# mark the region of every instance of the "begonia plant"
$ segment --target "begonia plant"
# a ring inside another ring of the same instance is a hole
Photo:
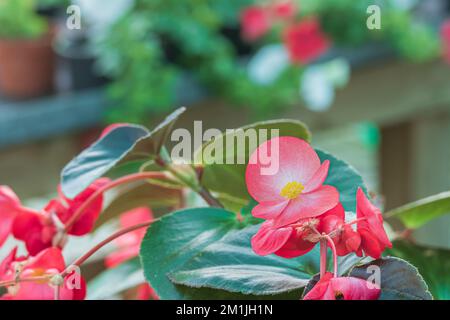
[[[420,270],[402,258],[408,256],[407,232],[390,228],[384,218],[398,219],[410,230],[448,212],[450,197],[448,192],[393,210],[384,215],[359,174],[347,163],[322,150],[314,149],[309,129],[301,121],[285,119],[261,122],[211,137],[188,158],[181,162],[174,146],[171,153],[166,145],[176,121],[186,111],[182,107],[151,131],[143,126],[123,123],[108,127],[94,143],[78,155],[63,169],[56,196],[41,210],[25,207],[10,187],[0,186],[0,239],[2,247],[9,243],[6,238],[15,238],[15,245],[0,264],[1,299],[91,299],[121,296],[136,299],[187,299],[246,298],[323,299],[327,300],[426,299],[443,298],[442,282],[429,281],[430,288],[418,271],[427,271],[417,255],[412,255]],[[99,241],[90,241],[85,253],[67,262],[67,257],[71,241],[98,233],[102,229],[112,233]],[[106,269],[95,277],[84,275],[84,268],[96,256],[103,258]],[[226,144],[229,138],[253,136],[266,130],[277,133],[273,136],[258,134],[256,143]],[[113,248],[105,255],[100,255],[100,249]]]

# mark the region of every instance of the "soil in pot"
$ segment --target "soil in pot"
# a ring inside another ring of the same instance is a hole
[[[51,93],[53,89],[54,71],[55,59],[51,44],[52,44],[53,32],[50,32],[44,36],[36,39],[0,39],[0,87],[1,95],[13,99],[24,99],[36,97]]]

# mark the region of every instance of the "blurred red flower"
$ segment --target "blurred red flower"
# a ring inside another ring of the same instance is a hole
[[[123,235],[115,240],[114,242],[118,248],[117,250],[107,256],[105,260],[105,265],[109,268],[113,268],[124,262],[136,257],[139,256],[140,246],[146,232],[146,228],[141,228]],[[124,213],[120,216],[120,227],[125,228],[130,227],[153,219],[153,213],[148,207],[140,207]],[[151,299],[155,300],[159,298],[152,288],[146,282],[138,286],[136,297],[139,300],[147,300]]]
[[[271,27],[270,16],[268,12],[265,8],[257,6],[251,6],[244,9],[241,13],[241,17],[242,37],[248,41],[252,41],[256,40],[266,34]]]
[[[317,58],[328,50],[330,43],[328,39],[321,29],[319,21],[314,18],[308,18],[287,27],[286,28],[283,33],[283,40],[289,54],[291,61],[295,63],[307,64]]]
[[[140,245],[146,233],[146,228],[141,228],[123,235],[116,239],[114,242],[118,248],[117,250],[106,257],[105,263],[108,268],[112,268],[139,255]],[[148,207],[140,207],[124,213],[120,217],[120,227],[125,228],[130,227],[153,219],[153,213]]]
[[[441,35],[443,46],[443,52],[445,61],[450,64],[450,20],[446,20],[448,21],[445,21],[441,28]]]
[[[298,10],[297,6],[295,4],[292,0],[278,0],[271,4],[270,8],[275,18],[284,19],[286,19],[294,17]]]

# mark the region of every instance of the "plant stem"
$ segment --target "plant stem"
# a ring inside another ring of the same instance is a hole
[[[199,195],[211,206],[216,207],[223,208],[223,206],[216,198],[212,196],[210,192],[204,188],[201,188],[198,192]],[[239,220],[239,216],[242,220],[242,218],[239,212],[238,218]]]
[[[67,233],[74,224],[80,217],[89,206],[99,197],[103,195],[103,193],[113,188],[122,184],[133,182],[139,180],[149,179],[156,178],[163,178],[167,176],[161,172],[143,172],[125,176],[115,180],[103,186],[95,191],[77,210],[67,222],[64,228],[64,232]]]
[[[328,242],[331,248],[333,255],[334,275],[334,277],[337,277],[338,273],[337,255],[336,248],[334,243],[332,239],[329,235],[324,235],[325,239],[326,239],[325,242],[328,240]],[[326,247],[326,242],[325,245]]]
[[[163,168],[170,172],[178,179],[200,195],[210,206],[216,207],[223,208],[223,205],[214,197],[211,194],[208,190],[199,185],[198,180],[199,182],[199,178],[197,175],[197,184],[193,183],[187,179],[181,174],[162,157],[156,158],[155,162]],[[238,218],[239,220],[239,215]]]
[[[321,239],[320,242],[320,278],[321,278],[325,275],[327,267],[327,240],[325,239]]]
[[[71,266],[76,266],[80,267],[83,263],[99,250],[104,246],[119,237],[123,235],[141,228],[147,227],[154,222],[158,220],[156,219],[149,221],[145,222],[129,227],[123,229],[116,232],[104,240],[99,243],[71,264]],[[66,268],[61,275],[63,278],[68,275],[69,271],[67,270],[70,268]]]
[[[60,286],[58,285],[54,287],[54,300],[60,300]]]

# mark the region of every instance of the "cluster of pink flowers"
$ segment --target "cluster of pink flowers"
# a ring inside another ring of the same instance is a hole
[[[17,195],[8,186],[0,186],[0,247],[11,236],[18,240],[23,242],[28,253],[26,256],[17,257],[17,247],[13,249],[0,265],[0,282],[7,283],[7,291],[0,299],[16,300],[41,300],[54,299],[54,289],[51,282],[52,276],[60,275],[65,272],[59,298],[73,300],[85,298],[86,294],[84,279],[79,275],[75,275],[79,282],[78,286],[68,286],[67,282],[74,276],[73,272],[69,272],[63,258],[62,251],[67,241],[67,236],[83,236],[92,232],[103,207],[103,194],[98,196],[85,207],[86,201],[95,193],[111,181],[107,178],[99,178],[78,195],[72,199],[67,198],[58,186],[58,196],[50,201],[42,210],[36,210],[23,206]],[[140,243],[145,235],[146,229],[142,228],[123,235],[115,240],[117,249],[106,258],[105,262],[106,268],[112,268],[122,263],[138,256]],[[120,224],[124,229],[140,223],[151,221],[153,217],[151,210],[147,208],[138,208],[123,214],[120,218]],[[141,299],[158,298],[148,284],[142,284],[138,289],[137,298]],[[116,124],[108,127],[102,133],[101,138],[115,128],[123,124]]]
[[[35,210],[23,206],[15,193],[8,187],[0,185],[0,245],[2,245],[10,235],[18,240],[23,241],[30,256],[16,258],[16,248],[11,253],[3,262],[0,271],[0,281],[8,280],[11,276],[25,276],[27,269],[32,274],[44,274],[55,271],[60,272],[64,270],[65,266],[61,251],[66,239],[67,235],[82,236],[91,232],[102,209],[103,198],[99,196],[65,231],[65,226],[80,206],[97,190],[110,180],[103,177],[94,182],[85,190],[73,199],[66,198],[59,189],[59,196],[51,201],[41,210]],[[35,284],[29,281],[26,285],[18,284],[11,287],[20,286],[20,290],[11,290],[17,294],[9,293],[2,298],[11,299],[22,299],[26,298],[35,299],[53,298],[53,294],[47,295],[48,291],[52,292],[51,288],[41,290],[42,296],[35,296],[36,286],[49,287],[46,283]],[[11,271],[20,265],[19,275]],[[73,298],[83,298],[81,294],[75,294]],[[69,295],[61,295],[62,298],[72,297]]]
[[[322,31],[319,21],[314,17],[308,17],[296,22],[295,17],[298,13],[298,9],[292,0],[276,0],[267,5],[253,6],[248,7],[242,11],[241,15],[242,37],[248,41],[254,41],[260,38],[269,32],[272,26],[277,23],[283,25],[282,40],[288,52],[292,63],[307,64],[327,51],[330,45],[330,41]]]
[[[344,256],[351,253],[379,258],[386,247],[392,247],[383,226],[383,220],[380,210],[371,203],[361,188],[357,190],[356,201],[357,206],[356,219],[347,222],[345,210],[339,201],[339,192],[335,187],[323,184],[327,177],[330,165],[329,161],[321,162],[316,152],[306,141],[292,137],[278,137],[261,144],[251,156],[246,172],[246,181],[249,193],[258,203],[252,211],[253,216],[266,220],[251,241],[253,250],[260,255],[274,254],[286,258],[293,258],[309,253],[321,240],[329,244],[335,256]],[[380,290],[361,285],[362,280],[348,277],[340,278],[335,275],[324,275],[319,282],[305,298],[319,298],[328,299],[334,297],[330,292],[333,288],[347,299],[358,297],[377,298]],[[278,143],[278,155],[279,169],[274,175],[264,175],[261,170],[265,165],[259,161],[261,155],[267,155],[272,143]]]

